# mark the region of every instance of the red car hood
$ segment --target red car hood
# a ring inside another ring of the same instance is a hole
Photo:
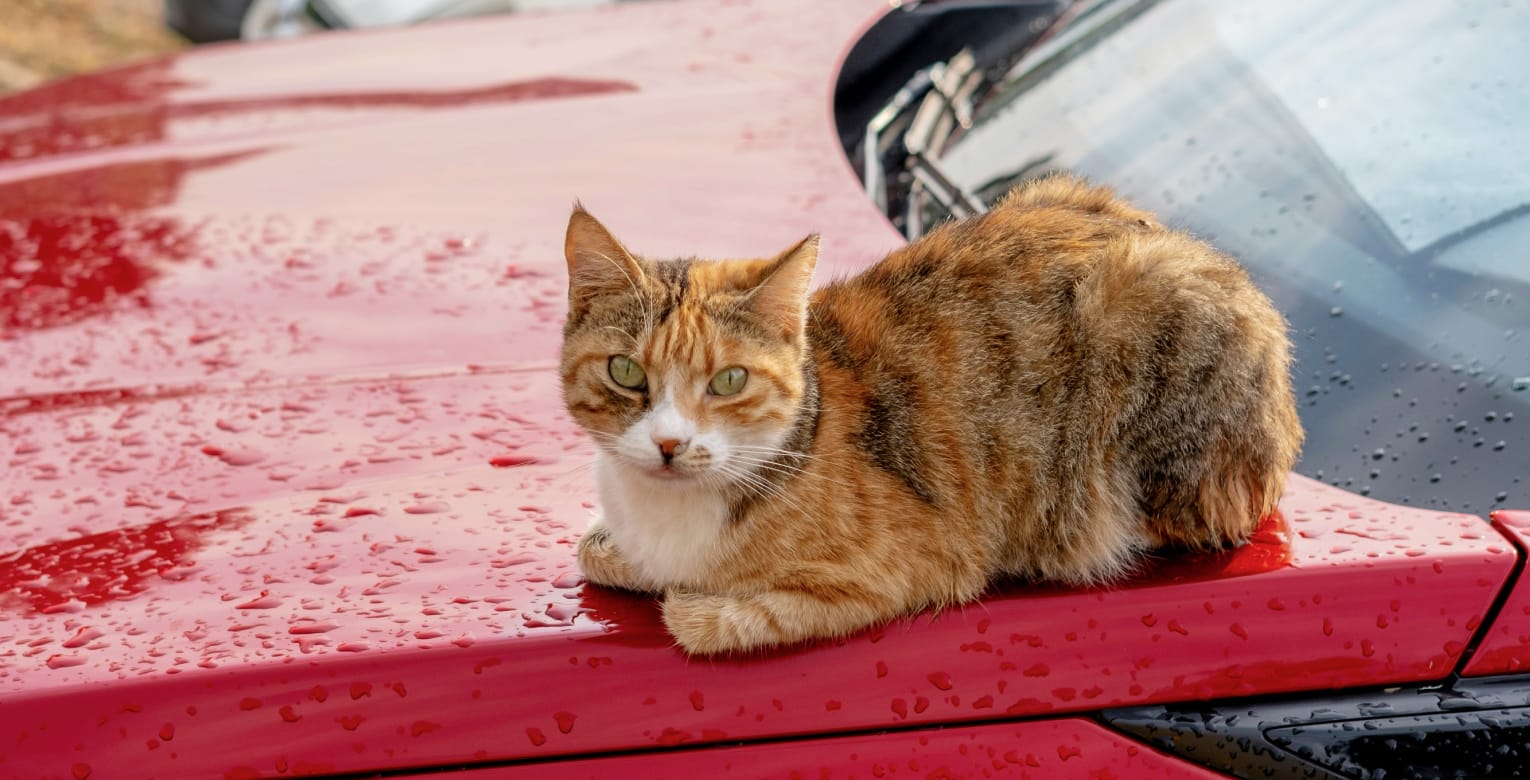
[[[0,100],[0,585],[0,776],[82,776],[130,767],[140,776],[241,776],[366,771],[1063,712],[1120,704],[1439,678],[1455,669],[1515,563],[1514,547],[1481,519],[1378,504],[1300,478],[1256,542],[1230,554],[1162,563],[1114,590],[1011,587],[959,612],[908,619],[850,640],[743,660],[686,660],[663,633],[653,600],[585,587],[572,548],[591,511],[590,445],[562,412],[554,367],[564,306],[562,224],[576,195],[640,252],[721,256],[768,254],[817,229],[825,233],[823,277],[863,268],[900,241],[860,190],[838,146],[829,107],[837,63],[883,3],[787,3],[661,3],[235,47],[215,47]]]

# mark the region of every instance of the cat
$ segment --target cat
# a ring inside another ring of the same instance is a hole
[[[633,254],[577,204],[564,243],[571,283],[560,368],[565,408],[597,445],[593,471],[601,512],[578,542],[577,559],[588,582],[663,595],[663,623],[683,650],[699,655],[736,653],[848,634],[904,615],[971,602],[999,577],[1100,585],[1124,576],[1150,549],[1216,549],[1241,543],[1276,504],[1303,439],[1289,378],[1290,348],[1285,321],[1237,263],[1186,233],[1171,230],[1104,188],[1061,174],[1019,186],[983,215],[942,225],[859,274],[808,292],[817,257],[816,234],[770,259],[717,261],[646,259]]]

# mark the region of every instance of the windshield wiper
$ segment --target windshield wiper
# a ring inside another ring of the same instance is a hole
[[[917,109],[902,140],[906,152],[905,167],[913,177],[906,209],[905,232],[911,240],[923,233],[924,198],[932,200],[953,217],[966,218],[983,213],[987,209],[980,200],[957,184],[935,163],[935,156],[954,131],[971,127],[974,96],[983,78],[971,49],[964,49],[949,61],[932,66],[930,74],[931,85]]]
[[[950,60],[918,71],[868,123],[863,142],[863,183],[867,192],[884,212],[888,209],[888,186],[881,147],[883,134],[912,107],[913,113],[900,139],[904,157],[903,165],[913,178],[906,202],[904,232],[912,240],[923,233],[925,199],[932,200],[949,214],[961,218],[983,213],[986,209],[980,200],[954,182],[935,162],[934,156],[954,130],[971,126],[974,97],[982,80],[982,74],[970,49],[964,49]]]
[[[947,173],[938,162],[952,138],[973,126],[977,106],[1019,59],[1056,33],[1061,19],[1075,15],[1092,0],[943,0],[939,3],[903,0],[905,11],[967,21],[942,27],[966,45],[949,57],[914,72],[867,123],[856,153],[866,192],[910,239],[920,236],[932,219],[965,218],[985,212],[984,202]],[[994,22],[986,26],[973,21]]]
[[[876,113],[867,125],[863,140],[863,186],[879,208],[885,212],[888,206],[885,174],[880,147],[882,133],[917,100],[924,96],[932,86],[932,68],[925,68],[916,72],[881,110]]]

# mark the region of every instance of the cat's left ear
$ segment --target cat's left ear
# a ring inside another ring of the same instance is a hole
[[[762,274],[762,279],[750,294],[748,301],[751,310],[780,329],[780,336],[795,341],[804,338],[805,330],[809,287],[818,256],[819,234],[812,234],[768,263]]]
[[[576,203],[568,225],[565,241],[565,254],[568,266],[569,284],[570,320],[577,320],[587,309],[591,302],[605,295],[620,294],[640,295],[644,276],[643,268],[627,249],[596,219]]]

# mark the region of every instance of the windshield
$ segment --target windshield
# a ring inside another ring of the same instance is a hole
[[[1347,489],[1401,503],[1474,511],[1530,503],[1530,160],[1530,81],[1521,76],[1530,56],[1530,7],[1523,4],[1298,0],[1261,4],[1232,0],[1095,3],[1047,43],[1022,59],[976,113],[974,126],[947,147],[938,165],[956,184],[990,202],[1019,180],[1065,168],[1104,183],[1239,257],[1291,322],[1297,353],[1294,376],[1309,437],[1298,471]]]

